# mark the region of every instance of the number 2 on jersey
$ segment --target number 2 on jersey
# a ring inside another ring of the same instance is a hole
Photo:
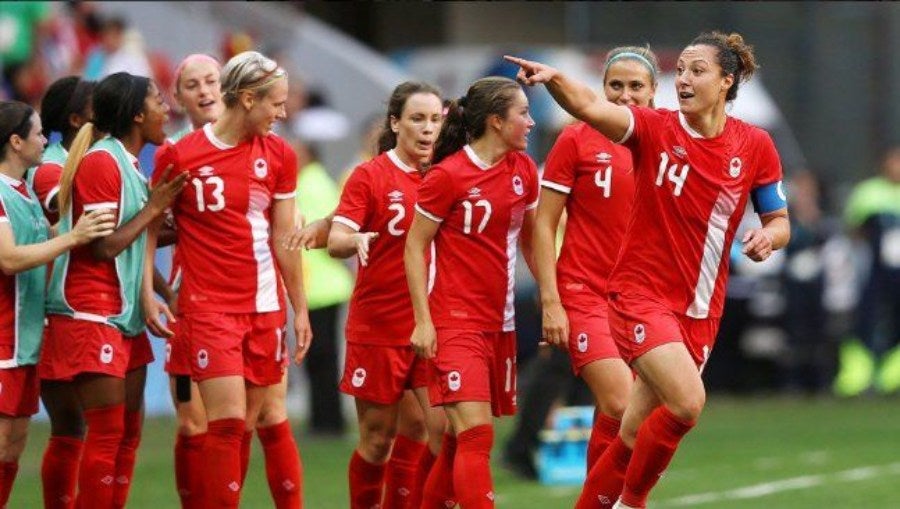
[[[396,236],[402,236],[406,231],[397,227],[397,225],[405,218],[406,212],[402,203],[393,203],[388,206],[388,209],[393,211],[397,214],[388,222],[387,229],[390,234]]]
[[[222,211],[225,207],[224,186],[224,182],[222,178],[217,176],[206,177],[205,182],[199,178],[193,178],[191,182],[195,189],[197,202],[198,211],[203,212],[206,210],[213,212]],[[207,205],[204,190],[204,184],[212,186],[212,190],[210,194],[213,201]]]
[[[471,234],[474,211],[474,207],[479,207],[484,209],[484,215],[477,228],[477,233],[482,233],[486,227],[492,213],[492,207],[490,202],[484,198],[473,203],[467,200],[461,202],[464,209],[464,219],[463,230],[464,234]]]
[[[668,166],[669,160],[669,156],[667,152],[660,152],[661,157],[658,175],[655,184],[660,187],[663,185],[666,174],[668,168],[668,180],[675,185],[673,193],[676,197],[680,196],[686,181],[690,168],[689,164],[684,164],[680,172],[678,172],[678,163]]]

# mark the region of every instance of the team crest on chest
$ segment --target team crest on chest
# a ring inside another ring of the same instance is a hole
[[[603,164],[608,164],[610,163],[612,159],[612,155],[608,153],[604,152],[601,152],[596,155],[596,159],[598,163]]]
[[[513,189],[516,194],[520,196],[524,194],[524,187],[522,179],[519,175],[515,175],[512,179],[512,183]]]
[[[729,167],[729,174],[732,178],[736,178],[740,175],[742,167],[742,160],[738,157],[733,157],[730,162]]]
[[[267,174],[268,170],[267,162],[263,158],[259,158],[255,160],[253,165],[254,173],[258,178],[265,178]]]
[[[392,203],[396,202],[400,202],[403,200],[403,196],[404,196],[403,192],[399,190],[394,190],[387,194],[389,199]]]

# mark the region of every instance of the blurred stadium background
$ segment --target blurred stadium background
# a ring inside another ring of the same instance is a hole
[[[86,2],[0,2],[0,96],[38,103],[46,86],[58,77],[77,72],[94,79],[120,68],[153,75],[163,88],[170,88],[175,64],[188,53],[207,52],[223,60],[244,49],[257,49],[280,61],[291,72],[292,97],[281,135],[315,152],[337,181],[359,160],[365,129],[382,115],[388,92],[403,79],[422,79],[438,84],[449,98],[461,95],[470,81],[487,74],[514,74],[498,57],[506,52],[543,60],[598,85],[604,52],[620,44],[651,44],[663,66],[657,105],[674,106],[670,74],[679,51],[699,32],[712,29],[740,32],[755,48],[763,69],[734,103],[731,113],[770,130],[781,152],[795,223],[793,248],[759,265],[734,256],[725,317],[715,353],[705,375],[712,395],[708,411],[675,460],[655,496],[655,507],[900,507],[900,432],[900,335],[900,155],[885,157],[900,146],[900,96],[893,85],[900,81],[900,5],[889,3],[596,3],[556,2],[448,3]],[[311,433],[306,424],[310,406],[305,372],[293,372],[290,401],[305,465],[308,508],[346,507],[346,462],[356,437],[353,428],[338,437]],[[176,502],[171,465],[171,407],[161,366],[152,367],[147,392],[148,422],[130,507],[174,507]],[[534,379],[566,371],[534,346],[539,329],[531,279],[523,273],[518,287],[521,391]],[[577,496],[578,488],[541,486],[501,468],[496,469],[499,507],[567,507]],[[48,430],[45,423],[37,422],[9,507],[36,507],[40,504],[39,461]],[[567,118],[541,88],[528,92],[537,123],[528,151],[540,163]],[[246,508],[269,506],[262,470],[254,465],[244,498]],[[558,405],[586,403],[576,382],[561,385]],[[896,175],[872,193],[858,185],[885,167]],[[515,423],[503,422],[494,460],[502,464],[504,443]],[[345,419],[354,422],[351,402],[341,396]],[[175,109],[173,128],[185,122]]]

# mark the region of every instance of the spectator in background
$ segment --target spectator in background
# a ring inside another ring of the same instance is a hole
[[[339,313],[342,305],[349,300],[353,286],[352,275],[341,261],[331,258],[325,250],[311,250],[303,253],[303,274],[309,309],[310,323],[315,339],[307,355],[308,359],[304,364],[310,383],[310,428],[313,433],[332,434],[338,435],[344,432],[345,427],[337,384],[340,374],[338,356]],[[319,161],[317,152],[313,146],[298,142],[295,146],[299,167],[297,205],[302,216],[309,219],[326,217],[334,211],[339,201],[338,185]]]
[[[120,17],[112,17],[103,22],[100,37],[100,43],[87,57],[84,72],[85,79],[101,79],[107,75],[122,71],[141,76],[154,76],[144,48],[143,38],[137,31],[129,30],[126,20]]]
[[[36,74],[39,67],[34,57],[37,51],[40,33],[46,29],[51,13],[49,2],[26,1],[24,2],[0,2],[0,58],[5,94],[11,99],[36,104],[44,90],[47,80],[37,80]]]
[[[880,174],[857,184],[848,200],[844,215],[845,222],[863,248],[868,250],[867,267],[861,279],[862,288],[856,316],[856,334],[863,345],[846,344],[842,347],[841,356],[842,371],[844,366],[871,366],[873,362],[864,360],[866,356],[874,356],[874,362],[881,363],[875,380],[876,390],[889,393],[900,389],[900,348],[896,347],[900,339],[900,297],[896,294],[900,284],[900,145],[891,148],[885,153]],[[845,381],[835,388],[840,394],[853,395],[868,387],[872,382],[873,369],[858,368],[856,373],[843,374],[839,379]]]

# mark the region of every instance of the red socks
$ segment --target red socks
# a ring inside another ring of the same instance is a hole
[[[199,471],[202,460],[203,447],[206,433],[189,436],[178,434],[176,438],[175,449],[175,467],[176,485],[183,509],[199,509],[201,496],[200,492],[201,482]]]
[[[270,490],[277,509],[298,509],[302,507],[302,467],[298,451],[289,422],[285,419],[282,423],[256,430],[263,447],[266,466],[266,472]]]
[[[418,462],[422,452],[426,448],[425,444],[413,440],[403,435],[397,435],[394,441],[389,460],[386,465],[384,480],[384,500],[382,504],[382,509],[409,509],[414,507],[411,503],[414,491],[421,491],[415,484]]]
[[[621,421],[596,410],[590,438],[588,445],[586,467],[588,473],[596,461],[603,453],[611,442],[617,437]]]
[[[209,459],[205,463],[201,479],[203,496],[202,507],[213,509],[237,508],[239,503],[241,484],[241,455],[242,443],[245,433],[245,426],[244,419],[220,419],[208,422],[208,430],[202,453],[203,457]]]
[[[18,464],[17,460],[12,462],[0,462],[0,509],[5,509],[18,471]]]
[[[79,471],[78,482],[79,497],[76,503],[77,507],[104,509],[112,507],[113,503],[116,468],[116,461],[124,433],[124,419],[125,411],[123,403],[100,408],[86,409],[84,415],[87,427],[87,432]]]
[[[670,462],[680,441],[695,425],[695,421],[685,421],[672,414],[665,406],[659,406],[639,428],[632,458],[627,469],[622,497],[622,502],[626,505],[637,508],[645,508],[648,495]]]
[[[248,471],[251,454],[251,450],[253,434],[253,430],[245,430],[242,439],[240,451],[241,485],[243,485],[245,479]]]
[[[130,489],[136,458],[136,452],[140,443],[143,417],[143,412],[139,411],[126,411],[124,415],[124,434],[116,460],[116,470],[113,506],[120,509],[125,507]]]
[[[41,475],[44,505],[46,509],[72,509],[74,505],[78,475],[78,471],[83,445],[83,440],[77,438],[64,436],[51,436],[43,457],[41,469]]]
[[[589,472],[582,492],[575,507],[577,509],[592,509],[598,507],[612,507],[621,493],[625,476],[633,451],[626,446],[620,437],[616,437],[594,463]]]
[[[368,462],[354,449],[349,466],[350,509],[377,509],[381,502],[385,465],[376,465]]]
[[[442,442],[441,449],[428,475],[423,489],[421,509],[443,509],[456,506],[456,500],[454,488],[453,469],[457,447],[457,438],[453,435],[445,432]]]
[[[490,509],[494,507],[494,497],[490,466],[490,454],[493,441],[493,428],[489,425],[481,425],[469,429],[457,435],[457,447],[453,470],[453,482],[460,506],[464,509]]]
[[[414,482],[414,488],[410,497],[410,502],[409,507],[416,509],[421,509],[424,487],[430,472],[437,458],[426,445],[423,450],[418,460]]]

